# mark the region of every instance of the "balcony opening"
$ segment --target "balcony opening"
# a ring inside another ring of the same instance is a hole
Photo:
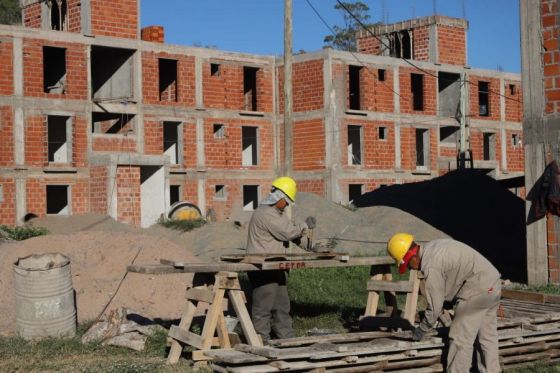
[[[71,147],[69,139],[71,139],[71,131],[70,118],[66,116],[49,116],[47,118],[47,135],[48,163],[69,163],[71,159]]]
[[[348,193],[348,202],[349,204],[353,203],[354,200],[358,198],[362,195],[363,188],[363,184],[349,184]]]
[[[479,111],[479,115],[482,116],[490,116],[489,90],[489,83],[487,82],[479,81],[478,84]]]
[[[92,93],[94,101],[126,101],[133,98],[133,58],[135,51],[126,49],[96,46],[92,46],[91,51],[91,75]]]
[[[348,139],[347,143],[348,165],[362,165],[362,126],[354,125],[348,125],[347,130],[347,135]]]
[[[46,185],[46,213],[50,215],[70,215],[69,198],[69,185]]]
[[[43,73],[44,93],[53,93],[64,94],[65,92],[67,71],[66,66],[66,48],[48,47],[46,45],[43,49]]]
[[[242,126],[242,166],[254,166],[258,165],[258,127]]]
[[[165,121],[163,124],[163,147],[164,155],[168,156],[170,160],[170,164],[176,165],[180,163],[181,156],[180,135],[181,122],[172,122]]]
[[[104,113],[94,112],[92,115],[92,133],[99,134],[126,135],[134,133],[134,119],[135,115],[131,114],[117,113]]]
[[[483,133],[483,160],[487,161],[490,160],[495,160],[496,158],[496,137],[495,133]]]
[[[460,107],[461,87],[460,74],[453,73],[439,72],[438,75],[438,87],[439,115],[447,117],[456,117],[459,112]]]
[[[243,211],[254,211],[258,207],[259,185],[243,185]]]
[[[349,110],[361,110],[360,85],[360,73],[363,67],[359,66],[350,65],[348,66],[349,78]]]
[[[62,31],[67,30],[68,25],[67,10],[67,0],[49,0],[45,2],[47,6],[50,11],[50,29],[55,30]]]
[[[425,129],[417,128],[416,131],[416,169],[423,170],[427,170],[429,165],[430,157],[430,146],[429,148],[430,141],[429,130]]]
[[[175,102],[177,101],[177,61],[169,59],[158,59],[159,73],[159,96],[160,101]]]
[[[411,32],[408,30],[402,30],[404,31],[394,32],[389,34],[388,37],[390,49],[390,56],[398,58],[412,59],[412,49],[413,51],[412,43],[412,39],[410,35]]]
[[[412,102],[414,111],[424,111],[424,75],[420,74],[411,73],[411,84]]]
[[[244,66],[243,69],[244,98],[244,110],[249,111],[258,111],[257,88],[257,76],[258,68],[248,67]]]

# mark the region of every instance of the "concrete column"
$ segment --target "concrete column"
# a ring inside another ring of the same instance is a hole
[[[195,59],[195,104],[196,108],[204,108],[203,99],[203,84],[202,65],[203,61],[200,56],[196,56]]]
[[[399,67],[393,67],[393,89],[394,113],[399,115],[400,111],[400,82]],[[401,169],[401,153],[400,130],[400,123],[394,122],[395,149],[395,169]]]
[[[198,206],[203,216],[207,215],[206,214],[206,199],[205,192],[206,180],[203,178],[199,178],[198,181],[197,189],[198,197]]]
[[[92,31],[91,30],[91,0],[82,0],[80,1],[81,7],[81,30],[82,34],[87,35],[91,35]]]
[[[136,51],[133,61],[134,67],[134,80],[133,84],[134,90],[134,99],[136,102],[137,113],[135,117],[135,122],[136,150],[138,154],[144,154],[144,115],[143,111],[142,80],[142,60],[141,51]]]
[[[503,77],[499,79],[500,89],[499,87],[500,97],[500,113],[501,129],[500,133],[501,141],[501,170],[507,172],[507,152],[506,154],[508,142],[507,135],[505,128],[503,128],[504,123],[506,120],[506,108],[505,89],[504,84],[505,82]]]
[[[108,203],[107,214],[114,219],[117,220],[117,213],[118,215],[117,208],[118,201],[117,194],[117,165],[116,160],[115,162],[111,162],[111,164],[108,168],[107,189],[107,199]]]
[[[205,148],[204,133],[204,122],[203,118],[196,118],[196,142],[197,166],[198,169],[205,169],[205,151],[204,146]]]
[[[433,24],[429,26],[429,61],[433,62],[434,63],[439,63],[439,59],[438,36],[438,32],[437,25]]]
[[[16,105],[15,109],[14,124],[14,158],[16,166],[23,166],[25,163],[25,147],[24,124],[24,112],[22,107]]]
[[[24,222],[23,220],[27,212],[26,201],[26,178],[17,177],[15,181],[15,206],[16,224],[21,226]]]

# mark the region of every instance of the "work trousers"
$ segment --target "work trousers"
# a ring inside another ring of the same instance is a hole
[[[477,361],[479,372],[500,373],[497,324],[497,315],[501,294],[501,286],[499,280],[494,286],[485,292],[466,300],[459,300],[455,310],[455,316],[450,328],[449,337],[449,349],[447,357],[447,373],[470,372],[473,355],[473,347],[476,348]]]
[[[290,338],[294,337],[290,313],[290,301],[288,295],[285,271],[279,270],[269,270],[271,271],[247,272],[252,286],[252,320],[256,331],[266,343],[271,337],[270,334],[272,329],[277,338]]]

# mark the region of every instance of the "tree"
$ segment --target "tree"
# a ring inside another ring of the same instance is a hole
[[[324,38],[324,42],[326,45],[340,50],[353,51],[357,51],[356,40],[356,32],[362,27],[352,15],[356,17],[362,24],[366,24],[370,17],[367,13],[370,10],[368,5],[360,1],[353,2],[342,2],[344,7],[338,3],[335,5],[335,9],[343,12],[344,22],[344,26],[342,27],[334,25],[333,28],[335,35],[328,35]],[[346,9],[352,13],[351,16]]]
[[[19,0],[0,0],[0,24],[19,24],[21,21],[21,10],[19,4]]]

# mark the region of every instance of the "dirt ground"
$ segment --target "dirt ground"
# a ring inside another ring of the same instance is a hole
[[[50,234],[19,242],[0,242],[0,309],[0,334],[12,334],[15,329],[15,297],[13,285],[13,265],[18,259],[29,255],[50,252],[58,252],[70,257],[73,284],[76,294],[78,323],[96,319],[103,311],[107,312],[122,306],[133,310],[142,316],[167,320],[179,318],[184,304],[184,288],[193,280],[190,274],[148,275],[126,272],[127,265],[158,263],[161,258],[184,262],[209,262],[218,260],[220,255],[244,252],[247,233],[247,221],[233,222],[215,222],[185,233],[157,226],[142,229],[119,223],[107,216],[96,214],[87,214],[82,216],[64,217],[51,216],[30,221],[33,226],[48,228]],[[384,254],[385,241],[397,230],[406,230],[415,234],[423,241],[447,236],[412,215],[392,207],[376,206],[353,211],[345,207],[309,193],[299,193],[297,203],[292,211],[296,222],[302,221],[309,215],[316,216],[318,224],[314,237],[320,243],[335,242],[337,251],[373,255]]]

